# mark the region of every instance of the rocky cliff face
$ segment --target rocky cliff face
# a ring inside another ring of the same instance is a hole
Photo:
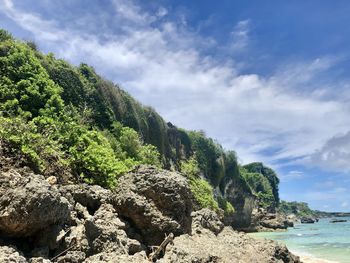
[[[117,188],[113,192],[97,186],[71,184],[67,185],[58,184],[54,178],[46,178],[23,169],[2,170],[0,176],[0,262],[7,262],[116,262],[150,262],[148,255],[161,244],[166,235],[174,234],[174,238],[152,261],[163,262],[300,262],[287,249],[272,242],[257,241],[235,231],[230,227],[225,227],[220,217],[214,212],[207,209],[194,212],[193,198],[186,179],[181,174],[143,166],[122,177]]]

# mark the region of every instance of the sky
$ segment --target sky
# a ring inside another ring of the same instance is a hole
[[[153,107],[167,120],[179,127],[194,130],[203,130],[229,150],[235,150],[242,164],[260,160],[277,171],[281,181],[280,194],[282,199],[290,201],[307,201],[312,208],[327,211],[350,211],[350,77],[348,73],[350,68],[350,1],[282,0],[223,0],[219,1],[201,0],[97,0],[0,0],[0,27],[9,31],[17,38],[36,42],[40,50],[46,53],[50,52],[76,65],[87,63],[93,66],[99,74],[119,85],[142,103]]]

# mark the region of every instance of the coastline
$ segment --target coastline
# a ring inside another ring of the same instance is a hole
[[[340,263],[336,261],[332,261],[320,258],[315,257],[311,255],[304,255],[300,253],[295,253],[292,251],[290,251],[294,254],[300,257],[300,260],[304,263]]]
[[[287,246],[288,250],[292,253],[300,258],[301,262],[306,263],[339,263],[341,262],[320,258],[306,252],[300,251],[299,249],[299,251],[291,249]],[[261,239],[274,240],[266,237],[259,237],[254,235],[255,233],[259,233],[257,232],[253,233],[249,233],[248,235],[256,239]],[[280,243],[281,242],[275,241],[276,242]]]
[[[300,260],[304,263],[339,263],[335,261],[331,261],[327,260],[314,257],[310,256],[300,256]]]

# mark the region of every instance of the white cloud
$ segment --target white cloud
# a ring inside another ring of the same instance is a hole
[[[298,180],[304,178],[305,175],[304,174],[302,171],[293,170],[291,171],[286,174],[280,174],[280,179],[284,182],[286,182],[292,180]]]
[[[317,166],[329,171],[335,170],[341,172],[350,172],[350,132],[347,132],[346,134],[335,136],[328,140],[320,149],[316,151],[305,159],[305,162],[314,166]]]
[[[341,207],[343,208],[347,208],[348,207],[348,203],[349,202],[346,201],[342,202]]]
[[[274,75],[266,77],[255,74],[242,74],[235,61],[219,59],[202,51],[208,46],[216,42],[198,35],[187,27],[185,17],[177,21],[158,21],[157,26],[152,25],[154,21],[166,14],[166,9],[160,9],[156,15],[152,15],[143,10],[132,1],[117,0],[113,1],[115,9],[113,17],[122,31],[105,34],[102,42],[99,35],[88,34],[89,25],[95,25],[108,14],[96,14],[102,10],[95,10],[95,16],[85,18],[86,32],[73,26],[62,28],[57,21],[52,21],[20,9],[11,0],[1,0],[1,12],[9,17],[22,28],[31,32],[39,45],[74,63],[85,62],[94,66],[98,72],[120,84],[143,103],[153,106],[168,120],[181,127],[192,129],[204,129],[208,134],[223,143],[225,147],[236,150],[243,162],[264,161],[270,164],[280,159],[303,158],[312,154],[328,141],[330,136],[347,132],[350,126],[349,109],[342,101],[326,100],[311,88],[320,83],[321,75],[338,62],[335,58],[321,57],[311,61],[296,62],[280,68]],[[238,23],[232,33],[234,50],[244,49],[249,43],[250,19]],[[268,154],[263,152],[272,149]],[[301,88],[307,92],[299,92]]]
[[[250,22],[250,20],[242,20],[237,23],[234,28],[232,32],[231,31],[230,48],[231,52],[239,52],[243,50],[248,46],[249,42]]]
[[[167,15],[168,14],[168,10],[166,8],[162,7],[161,6],[158,10],[156,15],[158,16],[156,17],[163,17]]]

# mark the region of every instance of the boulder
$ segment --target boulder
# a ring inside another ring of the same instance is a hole
[[[45,228],[51,225],[61,225],[68,221],[70,217],[70,207],[68,201],[62,197],[56,187],[49,184],[42,176],[29,173],[23,175],[14,170],[10,170],[7,172],[2,172],[0,176],[0,234],[11,237],[28,237]]]
[[[277,214],[276,214],[273,216],[270,215],[263,218],[261,220],[259,224],[264,228],[266,228],[264,230],[268,229],[275,230],[281,229],[282,230],[286,229],[289,227],[293,227],[294,225],[294,223],[290,220],[288,220],[285,216]]]
[[[300,222],[304,224],[306,223],[310,224],[308,223],[315,223],[316,221],[314,218],[310,217],[302,217],[300,220]]]
[[[105,203],[109,203],[112,195],[110,190],[101,187],[97,185],[93,185],[81,184],[78,185],[72,184],[66,185],[60,187],[59,189],[62,195],[65,196],[72,205],[76,205],[78,203],[87,209],[90,215],[92,215],[98,210],[101,205]]]
[[[206,208],[201,210],[193,212],[192,211],[191,217],[192,215],[192,232],[200,233],[201,229],[208,229],[217,235],[224,227],[223,221],[219,218],[218,214],[213,211],[209,209]]]
[[[148,245],[159,245],[164,238],[164,234],[172,233],[178,235],[191,232],[191,217],[193,198],[189,185],[185,177],[177,173],[164,170],[159,170],[153,167],[145,166],[140,166],[130,173],[123,176],[119,179],[118,186],[115,190],[114,205],[119,215],[126,220],[130,222],[130,225],[138,236],[142,238],[142,242]]]
[[[25,257],[13,247],[9,246],[0,246],[0,262],[5,263],[27,263],[27,261]]]
[[[347,220],[343,219],[334,219],[329,221],[331,222],[329,223],[336,223],[347,222]]]
[[[232,263],[230,262],[245,263],[249,262],[254,263],[267,262],[300,263],[299,258],[290,253],[287,248],[273,241],[265,240],[257,240],[244,234],[236,232],[230,227],[226,227],[217,235],[208,230],[192,235],[182,235],[174,239],[174,244],[168,244],[164,257],[156,262],[163,263],[209,262]]]
[[[96,254],[102,252],[118,252],[121,254],[128,254],[128,250],[127,246],[128,242],[128,238],[125,232],[125,225],[117,216],[117,214],[111,204],[103,204],[96,212],[93,217],[85,221],[86,236],[89,243],[90,249],[90,254]]]

